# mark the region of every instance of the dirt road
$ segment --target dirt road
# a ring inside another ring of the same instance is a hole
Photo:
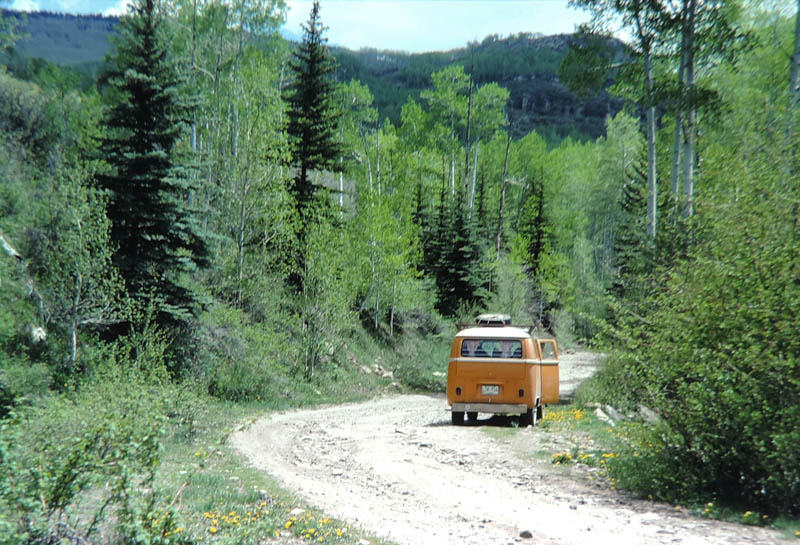
[[[490,423],[483,419],[476,425],[451,427],[444,396],[396,395],[356,404],[272,414],[232,436],[233,445],[255,466],[268,472],[321,510],[403,545],[483,545],[517,543],[556,544],[685,544],[710,545],[782,543],[779,534],[768,530],[695,518],[670,506],[635,500],[602,486],[589,486],[569,477],[547,461],[520,456],[520,443],[531,453],[548,435],[535,427],[516,431],[511,438],[495,439],[485,432]],[[562,381],[567,394],[580,379],[574,377],[590,374],[594,360],[589,354],[562,358]],[[520,537],[524,531],[530,532],[531,539]]]

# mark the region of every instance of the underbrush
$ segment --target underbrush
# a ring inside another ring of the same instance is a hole
[[[280,487],[266,474],[247,465],[227,443],[230,434],[236,430],[251,424],[264,414],[264,405],[256,403],[228,403],[207,399],[197,405],[197,425],[193,436],[173,435],[166,441],[161,464],[158,471],[158,480],[171,494],[182,522],[182,531],[185,537],[194,543],[246,544],[296,542],[290,540],[297,538],[316,543],[350,545],[368,537],[372,543],[381,543],[356,529],[321,512],[308,507],[304,502]]]
[[[392,338],[376,338],[357,324],[342,328],[336,339],[324,341],[312,375],[302,363],[304,356],[302,346],[289,324],[291,320],[254,323],[242,312],[228,307],[218,306],[204,316],[199,337],[198,355],[194,376],[206,385],[207,392],[217,399],[239,402],[258,402],[269,408],[282,409],[292,407],[366,399],[390,387],[397,389],[407,388],[431,391],[444,391],[451,336],[424,335],[417,332],[413,323],[406,323],[408,331]]]
[[[0,434],[0,545],[29,545],[61,542],[177,545],[202,542],[239,543],[290,542],[297,538],[318,543],[355,543],[363,537],[353,528],[309,508],[262,473],[249,468],[225,443],[233,430],[270,410],[361,400],[386,391],[425,387],[442,388],[448,342],[408,334],[395,346],[377,340],[358,328],[325,356],[311,378],[293,371],[291,344],[283,332],[246,323],[235,310],[222,309],[205,324],[206,337],[193,375],[179,382],[167,373],[168,342],[154,330],[134,335],[111,346],[98,345],[85,353],[84,373],[58,393],[40,392],[11,407]]]
[[[144,369],[125,361],[109,363],[95,369],[92,379],[63,394],[44,398],[5,419],[0,436],[0,542],[4,545],[40,544],[61,542],[177,545],[204,542],[248,544],[273,540],[284,542],[299,538],[319,543],[353,544],[363,537],[357,530],[307,507],[260,472],[250,468],[227,446],[227,438],[238,426],[252,422],[266,410],[263,403],[229,403],[213,400],[196,387],[180,386],[161,379],[167,376],[157,365]]]
[[[676,414],[667,419],[636,401],[636,383],[629,378],[623,379],[626,369],[625,362],[612,358],[599,369],[598,373],[580,386],[576,394],[576,407],[612,406],[622,418],[615,421],[613,428],[590,415],[607,433],[594,435],[612,455],[607,455],[603,465],[612,486],[629,492],[639,497],[675,504],[688,509],[698,516],[742,523],[748,525],[769,526],[781,530],[784,534],[800,537],[800,520],[793,516],[790,505],[770,502],[767,488],[761,492],[762,500],[748,502],[743,494],[724,494],[713,480],[715,476],[711,468],[703,469],[706,462],[696,456],[695,446],[687,443],[685,436],[686,428],[679,431],[675,427],[699,426],[714,414],[713,405],[707,407],[686,405],[682,420]],[[574,451],[567,456],[558,455],[559,461],[580,464],[586,462]],[[747,487],[745,467],[731,457],[731,472],[736,466],[742,468],[739,477],[741,487]],[[726,449],[746,448],[745,436],[739,435]],[[717,434],[723,433],[721,418],[718,428],[707,424],[706,429],[716,429]],[[720,452],[707,452],[708,462],[719,457]],[[751,461],[750,466],[762,465],[769,459],[766,455],[763,460]],[[743,406],[742,411],[749,414]]]
[[[185,541],[180,534],[180,516],[161,488],[156,476],[164,439],[170,429],[185,435],[192,433],[193,421],[189,399],[192,395],[188,390],[159,381],[157,377],[133,366],[109,365],[96,371],[95,380],[83,385],[79,390],[41,399],[33,405],[12,413],[3,423],[0,443],[0,543],[8,544],[69,542],[78,543],[84,541],[173,544]]]

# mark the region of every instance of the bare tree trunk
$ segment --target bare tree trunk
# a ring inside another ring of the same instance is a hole
[[[381,152],[380,127],[376,131],[376,175],[377,193],[380,197],[381,193],[381,168],[380,164]]]
[[[504,218],[508,168],[510,151],[511,135],[510,126],[507,135],[507,141],[505,153],[504,166],[502,181],[500,200],[498,218],[498,223],[496,235],[496,253],[499,258],[501,247]]]
[[[396,296],[397,276],[395,271],[394,280],[393,278],[392,300],[390,314],[390,338],[393,338],[393,329],[394,313],[396,300]]]
[[[464,182],[465,193],[469,183],[469,163],[471,131],[471,119],[473,84],[472,71],[471,69],[469,85],[468,106],[467,116],[466,139],[465,149]]]
[[[71,345],[70,346],[70,370],[74,370],[77,361],[78,339],[78,308],[80,301],[82,285],[82,278],[80,273],[78,272],[75,277],[75,283],[70,320]]]
[[[648,154],[648,192],[647,233],[650,238],[655,239],[657,230],[657,189],[656,166],[656,144],[655,107],[652,96],[653,88],[653,66],[651,52],[651,46],[652,42],[641,20],[641,13],[637,13],[636,23],[642,50],[644,55],[645,73],[645,99],[647,103],[647,132]]]
[[[686,199],[686,206],[684,212],[685,218],[694,215],[694,175],[695,147],[697,118],[697,111],[694,94],[695,86],[694,59],[695,19],[697,6],[695,0],[684,0],[686,21],[684,28],[686,35],[685,45],[686,59],[685,73],[686,79],[686,89],[688,96],[689,104],[687,124],[684,137],[683,178],[683,186]]]
[[[376,331],[378,330],[379,320],[379,290],[377,284],[377,277],[375,277],[375,281],[374,286],[375,290],[375,305],[374,326]],[[374,269],[374,264],[373,267]]]
[[[675,123],[671,177],[671,189],[673,194],[673,198],[677,199],[680,192],[680,179],[682,155],[683,131],[683,112],[684,106],[686,53],[685,34],[682,32],[680,64],[678,75],[678,103],[675,114]]]
[[[373,177],[370,158],[369,157],[369,148],[364,131],[360,128],[360,133],[364,149],[366,165],[367,165],[368,182],[369,192],[371,196],[373,189]]]
[[[472,181],[471,186],[469,203],[470,217],[474,206],[474,202],[476,189],[477,177],[477,167],[479,151],[479,142],[476,142],[473,155]]]
[[[450,179],[451,195],[455,195],[455,153],[451,151],[450,164]]]
[[[196,81],[196,72],[195,68],[196,62],[196,53],[197,31],[196,22],[197,0],[193,0],[192,23],[191,48],[190,58],[191,62],[192,78]],[[196,113],[192,112],[191,133],[191,149],[193,153],[197,153],[197,138]]]
[[[239,223],[237,227],[237,304],[241,304],[242,297],[243,271],[243,253],[246,209],[245,204],[247,192],[245,190],[241,196],[239,215]]]
[[[791,67],[790,80],[791,104],[792,115],[795,114],[800,103],[800,0],[797,0],[797,9],[795,31],[795,41]]]

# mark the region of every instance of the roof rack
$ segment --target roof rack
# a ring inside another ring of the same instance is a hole
[[[511,316],[507,314],[482,314],[476,317],[475,322],[477,325],[486,326],[507,326],[511,324]]]
[[[510,315],[502,314],[482,314],[477,316],[474,323],[468,323],[460,322],[456,324],[459,331],[465,329],[476,327],[512,327],[524,330],[530,334],[535,330],[535,326],[532,324],[527,324],[523,325],[519,324],[512,324]]]

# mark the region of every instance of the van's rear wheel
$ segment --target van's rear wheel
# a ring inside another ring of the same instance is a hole
[[[534,409],[527,409],[526,413],[520,414],[519,421],[519,427],[535,426],[536,420],[537,412],[534,412]]]
[[[546,413],[546,407],[543,405],[539,405],[537,408],[537,412],[536,417],[537,421],[541,420],[545,417]]]
[[[463,425],[464,421],[464,414],[466,414],[462,411],[451,411],[451,420],[453,425]]]
[[[476,421],[478,417],[478,412],[467,412],[467,417],[469,421]]]

